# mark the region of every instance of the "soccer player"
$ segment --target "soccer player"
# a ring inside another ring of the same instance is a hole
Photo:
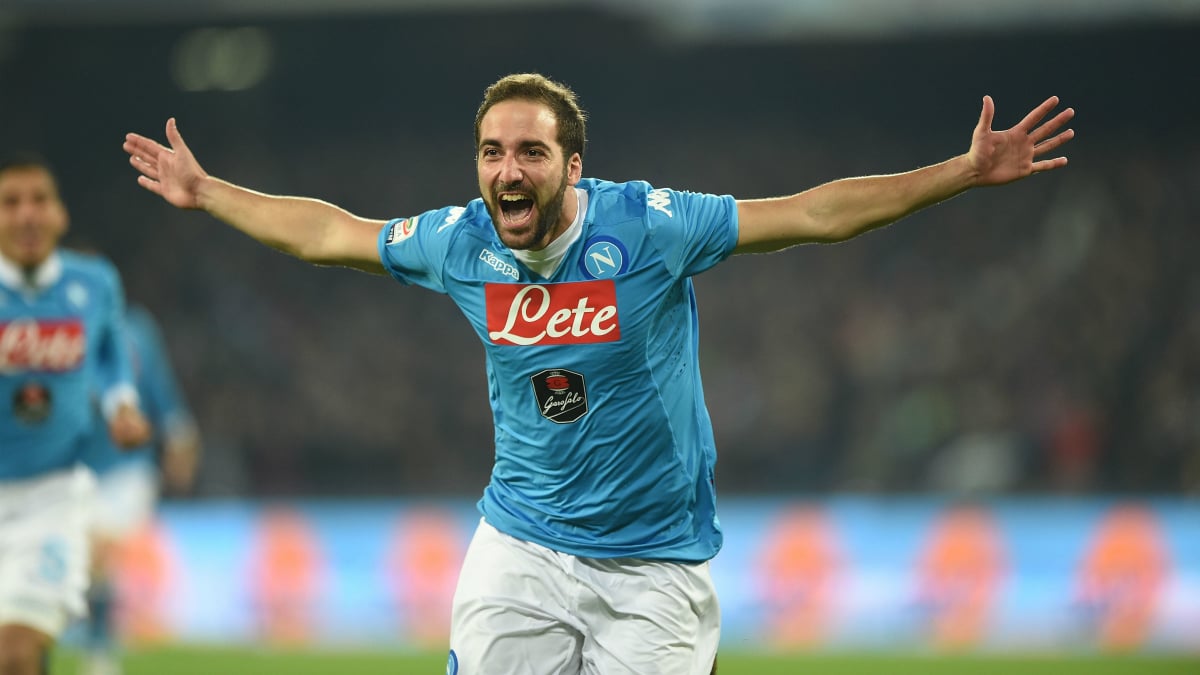
[[[69,223],[52,171],[37,159],[20,159],[0,164],[0,674],[29,675],[44,672],[49,651],[71,617],[83,614],[88,565],[87,515],[95,478],[80,462],[84,439],[93,425],[93,396],[99,391],[101,408],[114,442],[124,447],[144,442],[150,429],[139,409],[127,349],[121,336],[120,318],[124,301],[117,270],[104,258],[62,250],[57,246]]]
[[[487,378],[495,428],[495,465],[479,506],[482,518],[465,558],[452,608],[449,673],[569,673],[708,674],[713,668],[719,633],[719,611],[707,564],[723,542],[714,503],[715,447],[697,366],[698,324],[691,278],[736,253],[775,251],[803,243],[844,241],[977,186],[998,185],[1067,165],[1064,157],[1039,159],[1074,137],[1062,127],[1074,114],[1067,108],[1043,123],[1059,101],[1050,97],[1010,130],[993,131],[994,102],[987,96],[967,153],[907,173],[844,179],[781,198],[748,200],[583,178],[585,116],[569,88],[534,73],[506,76],[488,88],[475,117],[476,165],[481,199],[389,221],[364,219],[318,200],[261,194],[206,174],[171,120],[166,123],[168,147],[133,133],[123,143],[143,187],[178,207],[203,210],[268,245],[316,264],[349,266],[450,295],[485,346]]]
[[[131,305],[126,310],[124,326],[142,409],[152,427],[155,436],[148,443],[133,449],[117,449],[103,425],[95,425],[82,459],[97,474],[98,484],[92,522],[92,581],[87,593],[88,607],[85,641],[87,652],[83,669],[84,675],[118,675],[120,671],[114,622],[114,599],[113,578],[122,553],[122,544],[150,523],[160,489],[160,473],[166,490],[177,493],[186,491],[192,484],[199,458],[200,438],[196,424],[176,379],[158,324],[147,309],[139,305]]]

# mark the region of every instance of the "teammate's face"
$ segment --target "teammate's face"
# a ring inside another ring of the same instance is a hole
[[[541,250],[562,233],[574,219],[574,209],[568,214],[565,202],[566,189],[579,181],[581,176],[581,158],[577,153],[567,158],[557,140],[557,122],[550,109],[541,104],[523,100],[509,100],[496,104],[487,111],[480,124],[480,143],[477,149],[477,169],[480,190],[501,241],[511,249]]]
[[[42,263],[51,254],[67,228],[67,212],[61,200],[53,177],[41,167],[15,167],[0,173],[0,254],[22,268],[31,269]]]

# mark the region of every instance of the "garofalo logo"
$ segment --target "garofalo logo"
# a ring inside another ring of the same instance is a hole
[[[588,412],[585,382],[582,374],[566,369],[547,369],[534,374],[531,379],[540,414],[554,423],[565,424],[575,422]]]

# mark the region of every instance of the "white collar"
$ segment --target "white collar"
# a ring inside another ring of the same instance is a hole
[[[22,269],[4,256],[0,254],[0,283],[15,290],[29,290],[42,291],[61,279],[63,266],[59,252],[55,251],[37,267],[32,275],[26,275]]]
[[[588,203],[588,193],[584,190],[576,187],[577,203],[577,211],[574,219],[569,227],[563,233],[544,248],[538,251],[522,250],[513,250],[513,255],[527,267],[545,278],[549,278],[555,272],[569,248],[580,236],[582,232],[582,226]]]

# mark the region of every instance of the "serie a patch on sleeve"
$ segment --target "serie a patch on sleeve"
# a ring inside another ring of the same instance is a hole
[[[403,241],[411,237],[415,232],[419,221],[419,217],[412,217],[393,222],[387,238],[387,244],[390,245]]]

